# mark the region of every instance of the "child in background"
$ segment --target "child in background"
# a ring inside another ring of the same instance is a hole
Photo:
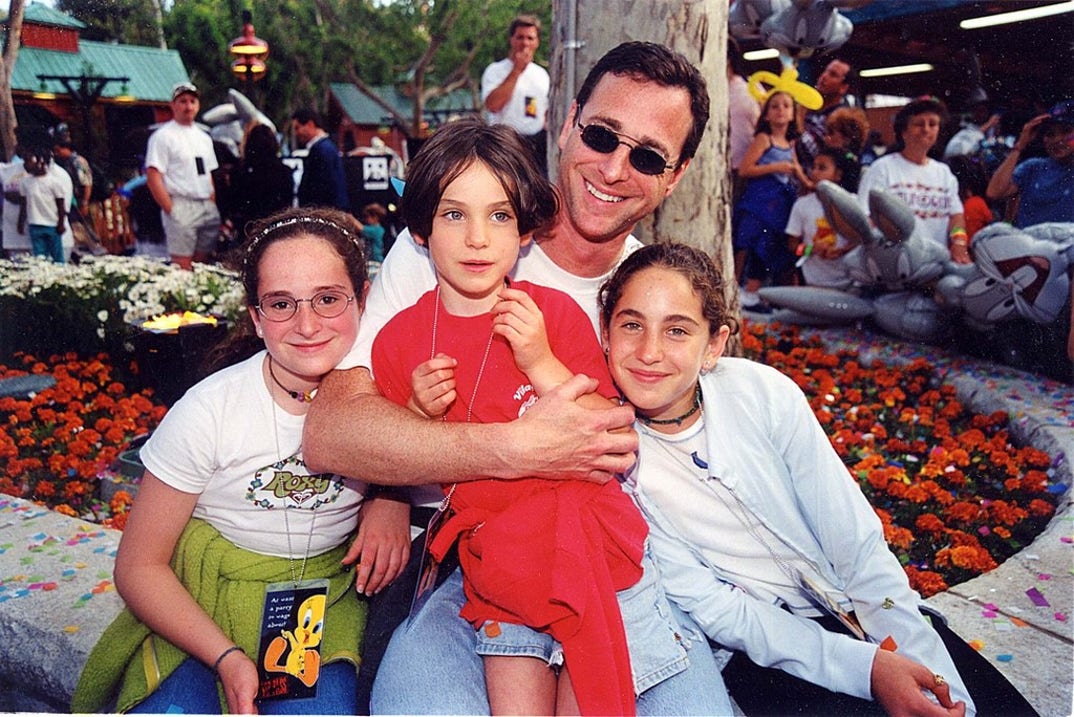
[[[28,232],[31,242],[33,255],[50,257],[53,262],[64,264],[65,260],[61,237],[65,231],[66,209],[65,189],[56,176],[49,172],[50,154],[42,149],[35,149],[30,151],[25,159],[25,167],[28,175],[19,182],[19,193],[22,198],[16,230],[21,234]]]
[[[987,185],[987,178],[984,167],[979,161],[968,155],[957,155],[948,158],[946,161],[959,184],[959,196],[963,203],[968,242],[972,242],[974,236],[978,231],[994,221],[996,217],[984,198]]]
[[[372,203],[364,206],[361,211],[362,236],[365,240],[367,249],[367,255],[372,262],[383,262],[385,251],[384,244],[385,228],[381,225],[387,215],[387,211],[380,203]]]
[[[842,187],[851,192],[856,192],[859,183],[861,172],[860,160],[869,130],[868,120],[863,110],[856,107],[840,107],[832,112],[825,120],[825,131],[824,142],[826,146],[853,153],[853,162],[844,162]]]
[[[552,221],[558,208],[555,193],[515,131],[502,125],[489,126],[477,119],[462,119],[440,128],[411,162],[402,201],[403,216],[417,243],[428,248],[439,285],[390,321],[376,337],[371,367],[382,395],[434,420],[493,422],[515,419],[549,390],[578,372],[598,378],[601,387],[583,400],[605,408],[616,394],[590,321],[568,294],[522,281],[510,282],[506,277],[535,230]],[[461,613],[478,632],[478,653],[482,654],[492,714],[635,714],[631,667],[615,592],[637,583],[647,526],[616,480],[600,485],[588,481],[531,479],[480,480],[445,486],[445,522],[429,538],[429,552],[439,561],[457,537],[466,601]]]
[[[794,255],[788,250],[784,230],[800,184],[807,185],[809,181],[798,162],[795,151],[798,132],[794,125],[795,103],[790,94],[778,90],[768,97],[762,108],[753,140],[746,152],[739,167],[739,176],[748,180],[743,195],[735,207],[734,245],[736,277],[740,282],[745,274],[745,287],[741,295],[742,309],[762,313],[768,313],[772,310],[757,297],[756,292],[767,279],[776,285],[791,283],[794,269]]]
[[[800,256],[797,264],[807,285],[843,289],[848,288],[853,283],[840,259],[858,244],[837,234],[826,218],[823,208],[815,192],[811,191],[794,202],[785,230],[791,249]],[[854,190],[844,183],[848,168],[852,172],[858,165],[852,153],[826,145],[819,152],[810,173],[811,187],[825,180],[836,183],[849,191]]]

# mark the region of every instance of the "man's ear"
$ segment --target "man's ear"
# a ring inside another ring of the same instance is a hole
[[[417,245],[424,247],[428,247],[427,239],[412,232],[411,231],[411,235]]]
[[[561,152],[562,151],[575,121],[576,114],[578,110],[578,106],[576,101],[572,101],[566,117],[560,131],[557,144]]]
[[[520,236],[520,247],[524,247],[528,245],[531,241],[533,237],[533,231],[528,233]]]

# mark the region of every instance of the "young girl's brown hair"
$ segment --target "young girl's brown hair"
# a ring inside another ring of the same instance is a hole
[[[699,249],[680,243],[657,243],[642,247],[629,255],[600,289],[598,299],[602,327],[606,329],[610,324],[612,315],[630,279],[642,270],[654,267],[664,268],[678,273],[687,279],[701,301],[702,314],[709,323],[710,336],[715,335],[724,324],[729,327],[731,336],[739,331],[738,321],[731,315],[724,296],[724,285],[720,273],[709,255]]]
[[[433,219],[445,188],[476,161],[481,162],[497,177],[514,210],[520,235],[528,234],[551,223],[559,209],[554,188],[538,168],[530,150],[515,130],[504,125],[489,125],[478,118],[469,117],[450,122],[439,129],[422,147],[409,165],[401,204],[403,217],[412,235],[427,240],[432,232]]]

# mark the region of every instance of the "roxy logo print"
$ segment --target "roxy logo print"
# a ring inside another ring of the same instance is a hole
[[[320,506],[337,500],[343,488],[343,479],[335,474],[311,474],[300,456],[296,455],[265,467],[256,472],[247,490],[246,499],[265,509],[282,508],[297,508],[305,510],[313,510]]]

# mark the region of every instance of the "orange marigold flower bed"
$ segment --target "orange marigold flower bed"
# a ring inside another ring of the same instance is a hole
[[[148,433],[158,425],[167,409],[153,400],[149,391],[130,391],[115,375],[106,353],[82,360],[76,354],[54,355],[43,361],[18,352],[8,364],[0,364],[0,379],[33,374],[51,374],[57,385],[25,398],[4,397],[0,401],[0,492],[31,500],[65,514],[121,527],[130,502],[130,494],[118,493],[109,506],[97,498],[98,475],[110,467],[133,438]]]
[[[894,367],[877,361],[865,367],[851,351],[827,352],[819,338],[804,338],[796,327],[746,323],[742,341],[746,356],[781,369],[803,389],[830,440],[880,518],[886,540],[901,562],[913,588],[927,597],[992,569],[1033,540],[1053,516],[1058,497],[1067,487],[1055,483],[1052,457],[1036,448],[1015,445],[1009,436],[1007,413],[976,414],[966,409],[957,398],[954,387],[942,382],[923,358]]]

